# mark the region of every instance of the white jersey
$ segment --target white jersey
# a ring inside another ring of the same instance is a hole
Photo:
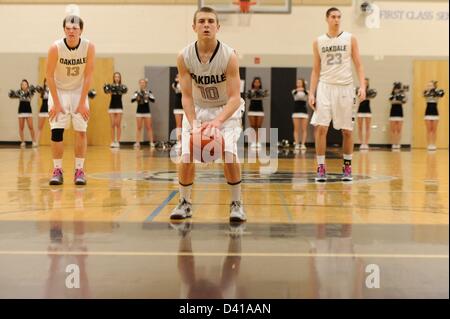
[[[226,71],[230,58],[234,51],[235,50],[223,43],[218,41],[217,47],[208,63],[201,63],[197,48],[197,41],[184,48],[182,52],[185,64],[191,75],[193,86],[193,100],[195,105],[201,107],[216,107],[223,106],[228,102],[228,98],[226,84]]]
[[[80,39],[79,45],[73,49],[69,49],[64,38],[55,42],[58,50],[58,59],[54,75],[57,89],[66,90],[75,90],[82,87],[84,80],[84,72],[87,61],[87,57],[89,44],[89,40],[85,39]]]
[[[321,69],[319,81],[329,84],[336,85],[349,85],[353,83],[352,72],[352,64],[351,39],[352,35],[347,32],[341,32],[338,36],[332,38],[325,34],[317,38],[318,49],[321,61]]]

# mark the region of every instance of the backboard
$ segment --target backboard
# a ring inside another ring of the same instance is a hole
[[[292,0],[198,0],[198,4],[199,8],[204,6],[211,7],[219,13],[262,13],[269,14],[271,13],[276,14],[291,13],[292,4]]]

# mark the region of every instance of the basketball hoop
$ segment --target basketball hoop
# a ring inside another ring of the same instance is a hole
[[[244,14],[252,12],[251,11],[251,6],[258,4],[255,2],[253,2],[249,0],[239,0],[232,3],[239,6],[239,12]]]
[[[252,13],[251,6],[255,5],[258,3],[248,0],[239,0],[241,1],[237,1],[233,2],[234,5],[238,5],[239,7],[239,14],[238,16],[239,26],[250,26],[251,20],[251,15]]]

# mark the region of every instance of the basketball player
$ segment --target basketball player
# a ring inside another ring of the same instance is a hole
[[[352,132],[353,128],[353,117],[352,110],[354,99],[354,92],[351,61],[353,60],[359,80],[360,86],[358,93],[360,100],[364,100],[366,95],[363,66],[360,59],[359,50],[356,38],[352,34],[340,30],[341,13],[338,8],[332,7],[326,11],[326,18],[328,25],[328,32],[315,40],[313,44],[313,52],[314,58],[309,98],[309,103],[314,112],[310,123],[315,126],[315,134],[316,152],[318,165],[316,181],[323,182],[327,181],[325,161],[326,138],[329,125],[332,119],[334,129],[342,129],[343,139],[343,154],[344,160],[342,181],[352,181],[351,163],[353,150]]]
[[[182,93],[182,104],[185,114],[182,125],[182,139],[181,162],[179,169],[180,198],[179,203],[172,212],[171,219],[184,219],[192,216],[191,191],[194,179],[195,169],[190,151],[190,132],[202,130],[205,135],[222,135],[224,140],[224,152],[225,156],[224,175],[231,189],[230,222],[242,222],[246,220],[246,216],[242,206],[241,193],[241,180],[240,165],[237,158],[237,141],[242,131],[242,116],[244,108],[244,101],[240,95],[240,82],[238,60],[236,53],[232,48],[216,39],[216,35],[220,27],[217,14],[214,10],[208,7],[203,7],[196,11],[193,21],[193,29],[197,36],[197,40],[182,50],[177,59],[177,63]]]
[[[83,30],[83,22],[80,17],[72,15],[63,19],[63,26],[65,34],[65,38],[56,41],[50,48],[48,54],[48,60],[46,76],[50,92],[48,104],[49,108],[49,116],[51,131],[51,144],[54,166],[53,176],[50,180],[50,185],[61,185],[63,181],[62,161],[64,148],[63,143],[64,129],[72,123],[75,135],[75,174],[74,181],[76,185],[86,185],[85,173],[83,169],[87,145],[86,131],[89,115],[88,92],[92,83],[95,53],[94,43],[80,37]]]

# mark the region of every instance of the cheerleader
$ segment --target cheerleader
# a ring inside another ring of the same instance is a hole
[[[134,93],[133,97],[131,102],[137,102],[138,106],[137,107],[136,119],[137,123],[136,132],[136,141],[133,148],[137,149],[140,148],[141,135],[143,123],[145,125],[151,149],[155,147],[155,143],[153,141],[152,123],[150,107],[150,102],[155,102],[155,98],[151,91],[147,89],[148,82],[146,78],[139,80],[139,85],[140,89]]]
[[[428,84],[426,89],[423,94],[426,100],[425,121],[427,136],[428,151],[435,151],[436,149],[437,126],[438,126],[439,119],[438,106],[437,108],[438,99],[444,96],[444,91],[437,88],[437,81],[430,81]]]
[[[293,134],[294,136],[294,140],[295,150],[306,150],[307,128],[308,120],[307,103],[308,97],[308,93],[306,89],[306,81],[302,78],[297,80],[296,85],[296,89],[292,90],[292,95],[294,99],[294,107],[292,115],[294,130]],[[299,143],[300,137],[301,132],[301,144]]]
[[[121,130],[121,125],[123,110],[122,95],[127,93],[128,90],[126,86],[122,84],[121,75],[118,71],[113,74],[113,84],[106,84],[104,87],[104,92],[107,94],[111,94],[111,98],[108,112],[110,117],[111,127],[111,141],[110,148],[120,148]]]
[[[48,113],[48,105],[49,89],[47,85],[47,81],[45,77],[44,79],[42,88],[41,86],[36,86],[36,90],[40,95],[42,102],[39,112],[38,117],[38,128],[36,136],[36,144],[39,144],[41,133],[46,122],[49,116]]]
[[[371,112],[370,99],[374,98],[377,94],[376,90],[369,87],[369,79],[365,77],[366,93],[366,99],[360,102],[357,112],[357,116],[358,130],[360,142],[360,150],[369,150],[369,144],[371,124],[372,113]],[[365,133],[363,137],[363,132]]]
[[[21,142],[20,147],[24,148],[26,145],[24,138],[24,127],[26,122],[29,129],[32,140],[32,146],[37,147],[38,145],[35,140],[35,134],[33,126],[32,113],[31,104],[31,100],[35,92],[34,87],[31,91],[28,81],[24,78],[21,83],[21,89],[17,91],[10,90],[9,95],[10,98],[18,98],[19,100],[18,116],[19,122],[19,134]]]
[[[268,91],[262,89],[261,77],[255,77],[252,82],[251,89],[246,93],[247,97],[250,101],[248,116],[249,123],[251,127],[252,127],[256,134],[256,140],[249,146],[253,149],[261,148],[261,145],[258,141],[258,130],[262,125],[264,118],[263,99],[268,96]]]
[[[405,93],[404,95],[404,90],[400,82],[395,82],[389,99],[391,103],[390,116],[389,121],[390,119],[390,126],[392,149],[394,150],[401,149],[400,143],[401,137],[401,133],[403,121],[403,104],[405,104],[407,100]]]

